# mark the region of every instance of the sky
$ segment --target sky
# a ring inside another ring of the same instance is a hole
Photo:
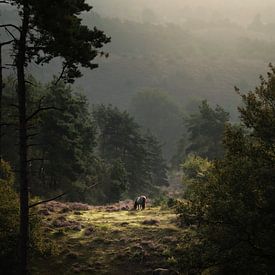
[[[181,23],[186,19],[190,18],[194,19],[211,20],[214,18],[227,19],[240,24],[249,24],[257,14],[260,14],[265,22],[274,22],[275,6],[275,0],[89,0],[97,12],[103,15],[111,17],[118,17],[124,19],[129,19],[137,21],[142,21],[144,14],[150,10],[152,15],[160,22],[168,22]]]

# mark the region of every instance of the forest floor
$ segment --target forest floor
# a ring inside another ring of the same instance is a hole
[[[136,274],[152,274],[154,269],[160,268],[175,269],[175,258],[172,256],[176,249],[178,240],[183,230],[177,226],[177,218],[175,213],[170,209],[149,206],[144,211],[133,211],[133,201],[127,201],[112,205],[106,206],[96,207],[78,203],[62,203],[53,201],[40,207],[39,211],[43,216],[44,229],[57,248],[57,255],[49,256],[45,258],[41,257],[35,257],[32,264],[33,267],[32,274],[49,274],[53,275],[58,274],[115,274],[119,275]]]

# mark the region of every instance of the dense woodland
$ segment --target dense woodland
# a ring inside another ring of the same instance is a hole
[[[7,0],[0,2],[0,236],[0,273],[9,274],[274,274],[275,239],[274,216],[275,187],[275,69],[272,63],[275,56],[275,23],[270,15],[274,6],[267,0],[265,8],[253,1],[244,19],[235,18],[227,3],[214,1],[203,17],[197,18],[198,10],[205,9],[203,2],[191,7],[189,2],[184,5],[174,1],[180,7],[177,12],[165,5],[156,8],[154,2],[130,5],[122,0],[107,2],[76,0]],[[133,210],[134,200],[142,194],[148,198],[145,210]],[[226,9],[230,18],[219,16]],[[121,5],[128,13],[121,14]],[[99,10],[92,11],[91,3]]]

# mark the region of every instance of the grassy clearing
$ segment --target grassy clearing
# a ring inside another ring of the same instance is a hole
[[[157,207],[152,207],[142,211],[123,211],[116,209],[114,212],[107,209],[96,209],[75,211],[65,210],[52,211],[45,216],[45,228],[47,232],[55,242],[59,248],[59,255],[46,258],[41,258],[37,257],[33,262],[33,274],[116,274],[122,275],[133,274],[151,274],[155,268],[173,268],[174,262],[172,256],[172,251],[176,248],[177,240],[181,233],[181,229],[176,226],[176,215],[170,210],[164,210]]]

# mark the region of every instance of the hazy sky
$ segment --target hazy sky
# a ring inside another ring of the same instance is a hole
[[[191,18],[207,20],[211,20],[212,18],[229,19],[236,22],[247,24],[258,14],[262,15],[263,20],[267,22],[275,21],[274,17],[275,11],[275,0],[89,0],[93,5],[96,11],[106,16],[118,17],[126,19],[142,20],[142,15],[146,9],[150,9],[161,22],[168,21],[180,22],[187,18]]]

